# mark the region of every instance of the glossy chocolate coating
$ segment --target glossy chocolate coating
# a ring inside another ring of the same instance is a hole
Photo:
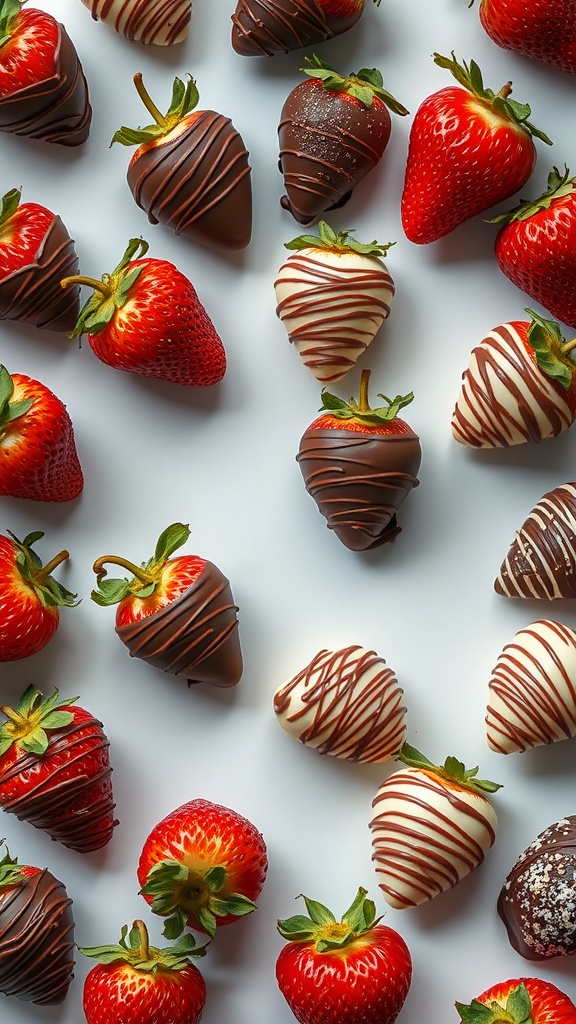
[[[405,425],[405,433],[376,435],[335,428],[308,428],[302,437],[297,457],[308,493],[314,498],[320,511],[343,544],[353,550],[367,550],[393,540],[402,529],[397,524],[396,513],[411,490],[418,485],[417,474],[421,459],[420,439]]]
[[[232,18],[233,25],[231,39],[234,50],[242,56],[270,56],[277,52],[286,52],[325,41],[350,29],[360,18],[363,8],[360,4],[357,12],[347,17],[326,16],[316,0],[239,0]]]
[[[237,607],[233,601],[229,581],[213,563],[206,561],[204,568],[195,582],[179,597],[164,608],[129,625],[118,627],[117,633],[132,655],[142,659],[165,672],[186,678],[189,684],[206,683],[221,687],[231,687],[238,683],[242,675],[243,665],[238,630]]]
[[[531,512],[516,535],[494,583],[494,588],[501,596],[552,600],[576,597],[576,483],[570,482],[559,486],[544,495]]]
[[[74,247],[74,243],[60,218],[56,216],[52,222],[34,262],[16,271],[0,281],[0,319],[19,321],[31,324],[42,329],[69,332],[74,328],[79,312],[79,286],[73,286],[64,290],[60,284],[61,279],[78,273],[78,259]]]
[[[0,990],[3,994],[41,1005],[59,1004],[64,1000],[73,977],[74,959],[74,922],[71,908],[72,902],[68,897],[64,886],[46,869],[26,879],[19,885],[0,893]]]
[[[138,206],[146,212],[151,223],[161,223],[195,240],[226,249],[244,249],[250,241],[252,221],[252,198],[248,155],[241,137],[228,118],[213,111],[201,111],[190,116],[190,123],[183,131],[176,130],[152,146],[137,151],[129,166],[127,177],[130,189]]]
[[[50,143],[72,147],[81,145],[88,139],[92,113],[89,101],[87,82],[75,48],[63,25],[59,24],[59,40],[56,51],[55,73],[49,78],[0,99],[0,130]]]
[[[519,857],[500,893],[497,906],[498,912],[506,927],[511,945],[525,959],[538,961],[552,957],[575,954],[576,950],[576,919],[574,913],[576,897],[576,816],[572,815],[558,821],[542,832]]]

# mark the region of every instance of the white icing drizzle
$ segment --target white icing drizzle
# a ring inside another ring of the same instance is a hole
[[[110,25],[119,33],[134,41],[146,44],[169,45],[179,43],[186,37],[191,14],[191,0],[82,0],[94,19],[104,21]]]

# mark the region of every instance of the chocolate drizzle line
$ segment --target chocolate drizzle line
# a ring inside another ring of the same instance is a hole
[[[494,584],[494,589],[502,596],[551,600],[576,597],[576,483],[566,483],[545,494],[532,511],[515,537]]]
[[[74,925],[70,900],[63,885],[46,869],[23,880],[21,884],[0,894],[0,993],[41,1005],[54,1005],[64,1001],[73,977]]]
[[[31,324],[42,329],[70,332],[75,325],[79,310],[79,286],[73,286],[63,290],[59,282],[65,277],[78,274],[78,259],[74,247],[74,243],[60,217],[56,216],[50,226],[39,250],[35,262],[14,272],[0,281],[0,319],[19,321]]]
[[[238,631],[237,607],[233,601],[229,581],[213,563],[207,560],[205,566],[197,580],[178,598],[164,608],[129,625],[118,627],[117,634],[128,648],[131,655],[142,659],[165,672],[185,677],[189,684],[204,683],[222,687],[234,686],[240,681],[243,668]]]
[[[277,52],[285,52],[325,41],[351,28],[358,21],[363,9],[359,4],[357,12],[347,17],[334,17],[326,16],[316,0],[239,0],[232,18],[232,46],[237,53],[243,56],[271,56]]]
[[[90,11],[93,19],[107,22],[120,34],[124,35],[127,39],[145,44],[172,45],[181,42],[186,36],[191,16],[191,0],[82,0]]]

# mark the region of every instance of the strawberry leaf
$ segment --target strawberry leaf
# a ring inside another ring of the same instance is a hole
[[[14,188],[5,194],[0,200],[0,227],[4,225],[16,212],[18,208],[21,196],[21,190]],[[1,16],[0,14],[0,27],[1,25]],[[0,40],[0,46],[3,44]]]
[[[363,68],[357,74],[352,73],[344,78],[332,65],[313,54],[311,57],[305,56],[305,67],[300,70],[311,77],[320,81],[325,90],[346,93],[356,99],[364,106],[368,108],[372,105],[375,95],[393,112],[403,116],[410,112],[390,94],[382,88],[383,82],[382,76],[378,69]]]
[[[173,83],[170,105],[166,114],[162,115],[151,99],[144,86],[141,73],[137,73],[134,77],[134,84],[146,108],[153,118],[154,123],[144,128],[134,129],[123,126],[115,133],[110,144],[117,142],[127,146],[140,145],[162,137],[170,133],[177,125],[185,117],[195,108],[199,100],[199,94],[194,80],[189,76],[186,84],[180,79],[176,77]]]
[[[361,243],[350,237],[351,230],[343,230],[337,234],[325,221],[321,220],[318,224],[319,235],[300,235],[283,245],[286,249],[295,251],[310,247],[322,250],[344,253],[348,252],[377,258],[386,256],[388,251],[395,243],[380,244],[375,240],[369,243]]]
[[[303,896],[307,910],[313,923],[317,925],[323,925],[329,923],[334,923],[336,919],[333,913],[326,907],[320,903],[305,896]]]
[[[174,552],[180,548],[188,539],[190,535],[190,531],[189,526],[181,523],[174,523],[164,530],[161,534],[157,542],[152,562],[156,565],[161,564],[168,560]]]
[[[193,936],[187,935],[181,938],[179,942],[170,947],[158,948],[149,945],[148,934],[143,921],[135,921],[128,935],[127,925],[122,927],[119,944],[90,947],[77,947],[83,955],[96,959],[105,964],[118,963],[127,963],[137,971],[154,973],[168,970],[179,972],[191,964],[193,958],[205,955],[206,946],[196,946]]]
[[[130,581],[127,579],[101,579],[98,584],[98,589],[91,592],[91,599],[97,604],[101,606],[107,606],[115,604],[130,594]]]

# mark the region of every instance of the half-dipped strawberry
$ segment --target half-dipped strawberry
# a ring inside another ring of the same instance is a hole
[[[87,84],[76,50],[63,25],[47,12],[24,6],[25,0],[0,0],[0,129],[7,132],[65,146],[78,146],[88,139],[92,112],[89,101]]]
[[[63,550],[43,566],[38,554],[33,550],[33,545],[45,535],[38,531],[27,535],[21,542],[10,532],[8,536],[0,535],[0,578],[2,582],[0,593],[0,662],[13,661],[33,655],[45,647],[55,633],[59,623],[59,607],[78,605],[77,598],[51,575],[54,569],[68,558],[68,552]]]
[[[526,442],[538,443],[544,438],[556,436],[571,425],[576,417],[576,366],[570,354],[576,346],[576,339],[566,343],[556,321],[546,320],[527,308],[532,321],[516,321],[494,328],[473,351],[469,367],[463,375],[463,383],[452,418],[452,435],[462,444],[477,448],[505,447]]]
[[[306,66],[302,69],[309,77],[290,92],[282,108],[278,130],[280,150],[279,167],[283,175],[286,192],[280,203],[302,225],[312,225],[325,213],[346,203],[355,187],[380,161],[388,144],[391,132],[390,110],[405,116],[409,112],[383,88],[382,74],[376,69],[363,68],[358,73],[343,77],[328,63],[315,55],[305,59]]]
[[[557,69],[571,73],[576,73],[576,8],[565,0],[545,0],[537,4],[527,4],[521,0],[481,0],[479,8],[480,21],[488,36],[498,45],[507,50],[518,53]]]
[[[367,890],[360,888],[354,901],[339,922],[326,906],[304,897],[309,917],[298,915],[278,922],[278,931],[288,942],[281,950],[276,963],[276,975],[279,987],[293,1014],[301,1024],[394,1024],[403,1006],[411,984],[412,972],[411,958],[407,945],[398,932],[379,922],[373,902],[366,898]]]
[[[353,550],[367,550],[393,540],[401,530],[397,523],[396,513],[412,489],[418,485],[417,473],[422,459],[419,440],[407,423],[398,417],[398,412],[414,399],[412,394],[391,399],[379,394],[388,405],[373,410],[368,403],[369,369],[362,372],[359,402],[351,398],[349,403],[323,390],[321,414],[302,435],[297,458],[308,493],[313,497],[328,526],[345,546]]]
[[[407,766],[390,775],[380,787],[373,802],[374,813],[370,825],[372,832],[373,858],[380,887],[387,902],[396,909],[405,909],[425,902],[455,885],[479,865],[495,840],[497,828],[496,814],[486,795],[500,789],[500,785],[477,778],[477,768],[467,770],[462,762],[449,756],[443,766],[435,765],[408,744],[404,744],[397,758]]]
[[[146,925],[140,920],[136,920],[129,933],[127,926],[123,926],[118,946],[79,947],[80,952],[99,961],[86,976],[83,994],[83,1007],[87,1024],[190,1024],[199,1024],[206,999],[206,986],[202,975],[191,960],[204,954],[205,948],[196,946],[193,937],[187,933],[178,943],[166,948],[157,948],[150,945]]]
[[[73,977],[74,959],[74,923],[70,899],[63,884],[48,870],[29,865],[20,865],[7,852],[0,862],[0,993],[40,1005],[60,1004],[65,998]]]
[[[532,174],[536,161],[536,151],[532,136],[550,144],[550,140],[528,120],[531,110],[529,106],[510,99],[511,83],[507,82],[497,94],[484,86],[481,72],[474,60],[468,65],[434,53],[435,63],[451,71],[459,85],[446,87],[426,98],[417,110],[411,129],[407,162],[401,205],[401,215],[404,231],[410,241],[421,244],[429,243],[449,233],[462,223],[516,193]]]
[[[576,1005],[569,997],[549,981],[537,978],[516,978],[497,983],[482,993],[469,1004],[455,1003],[462,1024],[572,1024],[576,1019]]]
[[[98,587],[92,593],[92,599],[99,605],[118,605],[116,616],[116,632],[131,654],[166,672],[186,678],[189,684],[203,682],[222,687],[234,686],[241,679],[243,666],[238,630],[237,607],[233,601],[229,581],[213,563],[196,555],[171,556],[186,542],[190,534],[188,526],[177,522],[168,527],[159,537],[153,557],[139,566],[119,556],[107,555],[98,558],[94,564]],[[118,565],[132,573],[131,578],[107,579],[106,564]]]
[[[135,129],[123,127],[116,132],[112,141],[128,146],[138,146],[130,161],[127,178],[129,187],[138,206],[145,211],[151,223],[160,223],[197,241],[227,249],[244,249],[250,241],[252,222],[252,197],[248,156],[242,138],[227,117],[211,110],[196,110],[200,95],[193,79],[189,78],[186,84],[178,77],[174,81],[171,104],[164,116],[156,106],[143,86],[142,74],[134,75],[135,87],[154,123],[147,127]]]
[[[203,799],[194,799],[175,809],[154,827],[144,843],[138,866],[138,877],[142,894],[154,912],[165,918],[164,934],[170,938],[177,938],[186,926],[214,935],[217,927],[231,923],[255,910],[255,901],[262,890],[267,872],[267,853],[263,837],[250,821],[232,809]]]
[[[166,45],[174,45],[184,40],[187,36],[192,7],[191,0],[135,0],[81,0],[91,13],[94,20],[102,20],[131,41],[145,44]]]
[[[0,319],[19,321],[47,330],[68,331],[73,328],[79,310],[79,288],[72,285],[63,290],[60,284],[61,277],[77,273],[78,261],[73,242],[60,217],[38,203],[20,203],[21,191],[13,188],[0,199]]]
[[[101,848],[110,841],[115,825],[110,766],[108,753],[109,743],[100,722],[87,711],[75,704],[76,698],[61,701],[58,690],[46,699],[36,687],[30,686],[24,693],[16,709],[6,706],[0,708],[7,720],[0,728],[0,807],[48,833],[51,838],[80,853],[87,853]]]
[[[53,392],[40,382],[22,374],[10,375],[4,366],[0,366],[0,495],[43,501],[68,501],[77,497],[83,489],[84,481],[75,444],[72,422],[64,404]]]
[[[275,284],[277,304],[276,313],[285,325],[289,339],[295,346],[307,367],[322,385],[336,381],[345,375],[364,352],[389,314],[395,287],[387,268],[380,257],[385,256],[393,243],[381,245],[375,241],[364,245],[350,237],[350,231],[335,233],[325,221],[319,221],[319,235],[301,235],[285,245],[292,253],[279,271]]]
[[[114,368],[186,386],[209,386],[221,380],[226,370],[226,357],[222,343],[191,282],[171,262],[145,257],[149,245],[142,239],[132,239],[118,265],[112,273],[103,275],[100,281],[80,275],[62,280],[62,287],[84,283],[95,290],[81,311],[72,333],[73,338],[86,333],[91,347],[98,358]]]
[[[325,41],[352,28],[360,18],[366,6],[366,0],[238,0],[232,20],[232,46],[237,53],[244,56],[265,55],[270,56],[277,52],[286,52]],[[381,0],[373,0],[377,7]]]

